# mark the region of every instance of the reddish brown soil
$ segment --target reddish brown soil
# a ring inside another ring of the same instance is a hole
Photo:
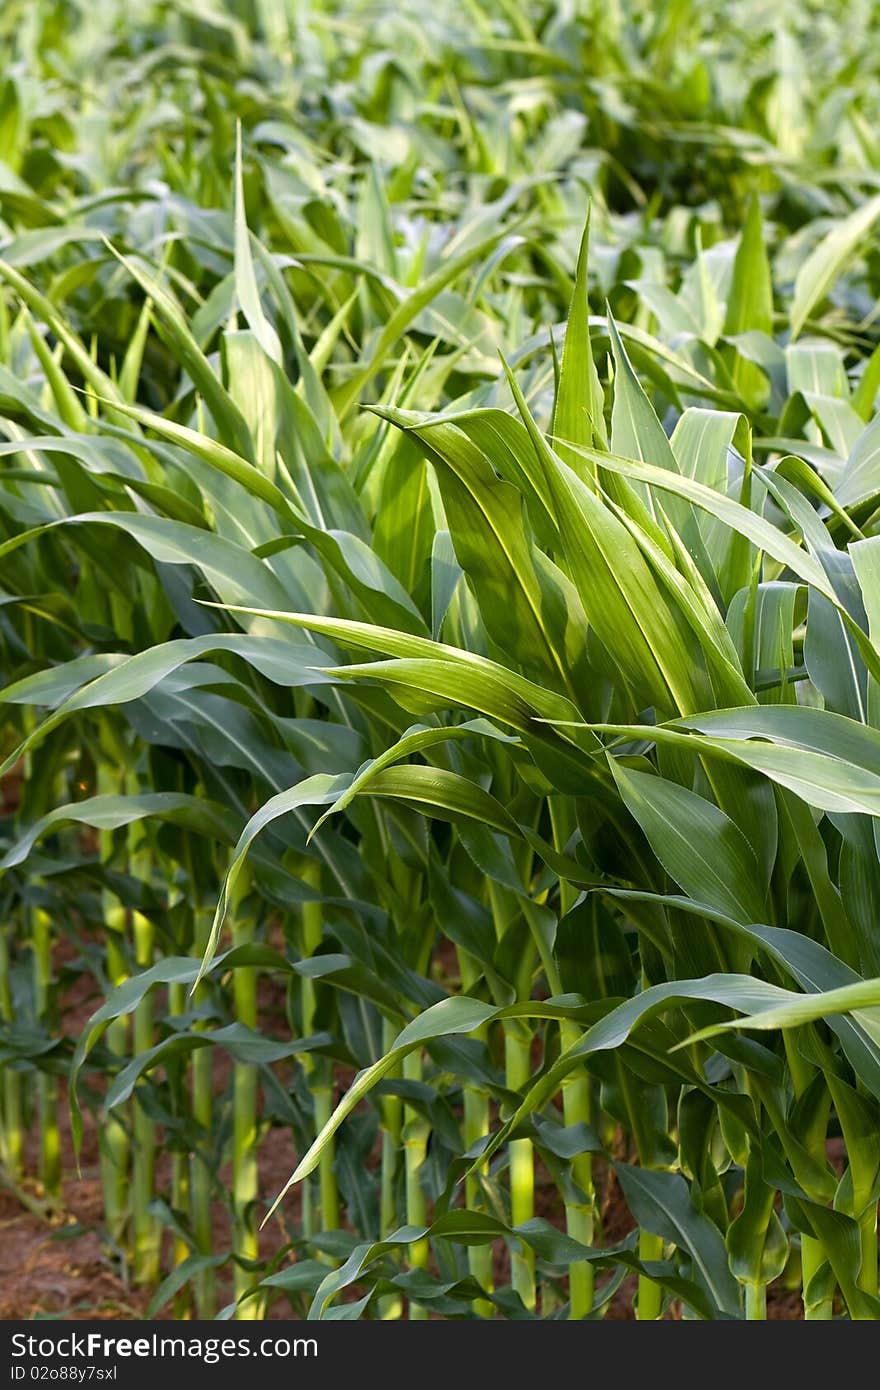
[[[128,1288],[114,1269],[97,1233],[101,1218],[100,1184],[86,1165],[86,1175],[81,1180],[70,1174],[64,1179],[62,1212],[45,1221],[23,1207],[15,1193],[0,1190],[0,1319],[30,1319],[43,1313],[68,1318],[142,1318],[149,1299],[145,1291]]]
[[[65,1121],[63,1150],[65,1173],[61,1201],[57,1210],[46,1209],[45,1217],[25,1208],[15,1192],[0,1189],[0,1319],[30,1319],[42,1313],[67,1318],[143,1318],[153,1290],[138,1288],[125,1281],[112,1254],[101,1238],[102,1207],[94,1128],[88,1116],[82,1155],[82,1177],[76,1176],[69,1130]],[[274,1195],[280,1190],[296,1163],[289,1134],[273,1128],[261,1144],[259,1162],[261,1193]],[[268,1258],[287,1241],[278,1222],[270,1223],[260,1235],[260,1258]],[[215,1209],[215,1249],[221,1252],[228,1248],[230,1234],[227,1210],[218,1204]],[[222,1270],[218,1274],[219,1306],[232,1299],[231,1276]],[[23,1196],[41,1206],[44,1200],[36,1184],[26,1183]],[[282,1299],[268,1315],[283,1318],[290,1313]],[[33,1162],[32,1144],[28,1145],[27,1158]],[[167,1305],[163,1316],[174,1315]],[[288,1210],[288,1220],[296,1215]]]
[[[36,1185],[26,1180],[17,1192],[0,1184],[0,1319],[29,1319],[42,1315],[69,1318],[143,1318],[153,1291],[131,1285],[101,1235],[101,1194],[93,1116],[86,1113],[81,1176],[77,1175],[62,1086],[61,1107],[64,1176],[61,1199],[51,1210]],[[634,1225],[612,1168],[597,1159],[594,1169],[603,1244],[613,1245],[633,1229]],[[259,1152],[260,1193],[272,1198],[285,1183],[296,1161],[290,1133],[277,1127],[264,1135]],[[60,1002],[65,1034],[77,1038],[101,999],[95,982],[87,972],[76,977]],[[260,1022],[267,1032],[284,1033],[283,989],[264,977],[259,984]],[[536,1213],[561,1228],[565,1227],[557,1189],[550,1175],[539,1162],[536,1172]],[[794,1320],[803,1316],[798,1294],[780,1287],[769,1290],[768,1318]],[[615,1293],[606,1315],[612,1320],[631,1320],[636,1280],[629,1276]],[[432,972],[448,986],[457,974],[457,961],[452,943],[444,943],[435,955]],[[260,1233],[260,1258],[269,1258],[288,1241],[280,1217]],[[230,1226],[227,1207],[215,1204],[214,1249],[221,1252],[229,1248]],[[15,774],[0,783],[0,813],[13,811],[19,795]],[[502,1241],[495,1250],[495,1279],[500,1283],[509,1279],[509,1255]],[[215,1055],[215,1079],[218,1092],[227,1085],[230,1062],[219,1049]],[[219,1307],[231,1299],[231,1274],[224,1269],[217,1273]],[[284,1220],[294,1227],[299,1219],[295,1193],[285,1200]],[[70,943],[59,942],[55,964],[60,968],[76,954]],[[270,1318],[289,1318],[291,1308],[282,1297],[267,1311]],[[30,1136],[25,1154],[27,1172],[36,1171],[35,1140]],[[168,1157],[160,1158],[157,1174],[160,1186],[168,1182]],[[164,1307],[159,1314],[184,1316],[187,1309]],[[227,1188],[232,1175],[226,1166],[219,1175]],[[339,1084],[344,1088],[352,1079],[340,1069]],[[844,1156],[836,1150],[829,1155],[838,1167]],[[168,1268],[169,1242],[166,1238],[163,1267]],[[599,1287],[611,1276],[599,1274]],[[352,1289],[348,1297],[357,1297],[361,1290]]]
[[[49,1205],[36,1182],[25,1177],[17,1192],[0,1180],[0,1320],[27,1319],[46,1314],[67,1318],[141,1318],[148,1307],[153,1290],[135,1287],[124,1278],[117,1259],[102,1237],[102,1202],[93,1114],[85,1110],[80,1176],[77,1172],[67,1110],[65,1086],[61,1083],[59,1113],[62,1136],[63,1185],[60,1200]],[[286,1182],[297,1162],[291,1137],[288,1131],[275,1127],[266,1133],[259,1148],[259,1183],[262,1196],[274,1197]],[[87,972],[80,972],[59,1001],[66,1036],[77,1039],[101,1000],[95,979]],[[260,980],[258,995],[262,1023],[274,1032],[283,1016],[283,990],[269,979]],[[288,1240],[280,1220],[273,1220],[260,1234],[260,1259],[270,1259]],[[227,1207],[217,1202],[214,1211],[214,1249],[222,1254],[230,1247],[230,1221]],[[215,1090],[220,1093],[227,1086],[231,1062],[226,1053],[215,1050]],[[232,1273],[222,1268],[217,1274],[218,1307],[232,1299]],[[25,1173],[38,1171],[37,1138],[32,1134],[25,1139]],[[69,942],[61,940],[54,950],[57,971],[77,954]],[[156,1185],[167,1190],[169,1163],[160,1146]],[[286,1221],[295,1223],[298,1216],[296,1194],[285,1201]],[[289,1307],[282,1298],[270,1309],[269,1317],[289,1317]],[[220,1183],[228,1191],[231,1181],[231,1164],[220,1169]],[[169,1268],[170,1237],[166,1236],[163,1252],[163,1269]],[[172,1316],[174,1311],[167,1305],[163,1315]]]
[[[14,1193],[0,1191],[0,1320],[52,1315],[67,1319],[143,1319],[151,1292],[125,1284],[100,1238],[101,1198],[97,1175],[95,1136],[87,1131],[83,1155],[83,1178],[70,1171],[68,1150],[62,1212],[49,1223],[23,1208]],[[612,1245],[634,1227],[612,1170],[597,1171],[597,1185],[601,1198],[603,1240]],[[293,1155],[289,1137],[282,1130],[271,1130],[260,1150],[261,1192],[276,1193],[290,1174]],[[768,1300],[768,1319],[794,1320],[802,1317],[800,1298],[795,1291],[771,1288]],[[536,1213],[560,1225],[558,1195],[548,1177],[543,1183],[539,1171],[536,1189]],[[636,1280],[628,1276],[613,1298],[606,1315],[611,1320],[631,1320]],[[279,1226],[270,1226],[260,1235],[261,1257],[268,1256],[285,1242]],[[224,1249],[230,1235],[226,1211],[218,1207],[215,1229],[215,1248]],[[506,1249],[501,1243],[496,1251],[495,1276],[500,1281],[510,1276]],[[267,1312],[270,1318],[289,1318],[291,1308],[281,1299]],[[231,1296],[229,1278],[219,1277],[221,1303]],[[172,1308],[166,1307],[162,1315],[173,1316]],[[599,1276],[599,1287],[610,1276]]]

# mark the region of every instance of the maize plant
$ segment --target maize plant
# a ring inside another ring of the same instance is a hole
[[[11,2],[0,19],[9,59],[0,92],[0,905],[0,1177],[14,1201],[48,1226],[64,1220],[77,1167],[96,1187],[103,1258],[145,1316],[460,1319],[877,1319],[880,1084],[880,450],[874,16],[869,3],[711,6],[475,3],[404,9],[376,3],[94,3],[71,23],[70,5]],[[267,1178],[266,1157],[280,1141],[292,1154],[287,1182]]]

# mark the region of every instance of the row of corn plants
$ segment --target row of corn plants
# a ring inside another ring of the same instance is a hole
[[[710,29],[694,8],[443,6],[415,19],[378,7],[113,5],[106,0],[69,33],[61,5],[10,11],[17,57],[0,95],[5,145],[0,266],[0,554],[4,784],[9,791],[0,862],[0,1137],[4,1182],[51,1221],[64,1211],[64,1166],[93,1153],[108,1260],[176,1315],[260,1317],[279,1303],[293,1316],[596,1318],[622,1306],[639,1317],[764,1318],[777,1290],[795,1291],[807,1319],[878,1317],[878,772],[877,386],[873,95],[844,83],[871,24],[870,9],[784,7],[773,29],[745,2]],[[261,1143],[271,1128],[289,1132],[299,1161],[283,1194],[261,1181]],[[82,975],[93,982],[89,1021],[69,1026],[66,991]],[[626,1232],[604,1230],[614,1193],[627,1208]],[[116,104],[92,88],[98,55]],[[263,1220],[280,1231],[267,1258]]]

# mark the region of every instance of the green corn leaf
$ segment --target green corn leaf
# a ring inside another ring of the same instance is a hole
[[[231,843],[234,834],[235,818],[222,807],[206,800],[184,794],[156,792],[137,796],[100,795],[57,807],[33,824],[0,858],[0,874],[5,872],[26,860],[33,846],[45,833],[62,824],[81,824],[103,830],[113,830],[147,818],[156,818],[194,829]]]
[[[774,1209],[776,1194],[773,1188],[764,1181],[760,1160],[751,1154],[745,1176],[745,1187],[742,1209],[731,1224],[726,1237],[730,1268],[736,1279],[743,1285],[765,1286],[783,1273],[789,1252],[789,1244],[782,1225]]]
[[[186,368],[195,386],[203,396],[217,424],[232,449],[244,459],[253,460],[253,443],[243,417],[220,382],[191,332],[180,306],[166,288],[137,262],[119,253],[108,242],[108,248],[142,289],[154,307],[156,324]]]
[[[773,298],[771,271],[766,251],[760,205],[757,195],[752,195],[734,263],[731,287],[727,302],[724,326],[725,337],[732,338],[749,332],[757,332],[770,336],[772,332]],[[749,404],[761,403],[766,393],[766,378],[761,369],[738,353],[732,368],[733,380],[743,399]]]
[[[739,1314],[739,1296],[728,1266],[723,1240],[717,1228],[694,1204],[682,1174],[654,1171],[616,1162],[615,1169],[629,1207],[641,1227],[685,1249],[692,1258],[695,1273],[718,1308],[734,1317]]]
[[[787,1000],[756,1014],[752,1013],[726,1024],[713,1025],[693,1036],[703,1038],[731,1029],[743,1028],[764,1031],[774,1029],[795,1027],[840,1013],[852,1013],[859,1024],[875,1043],[880,1042],[880,979],[872,979],[804,996],[790,994]]]
[[[240,121],[236,127],[234,228],[235,246],[234,276],[236,293],[241,310],[249,326],[267,355],[276,362],[281,361],[281,346],[277,334],[264,313],[260,299],[253,260],[250,249],[250,235],[246,220],[242,165],[242,150],[241,127]]]
[[[47,703],[63,688],[69,692],[47,719],[38,724],[7,760],[10,765],[36,745],[69,716],[78,711],[116,706],[141,698],[183,665],[209,654],[230,653],[240,657],[271,680],[285,687],[319,685],[327,680],[313,664],[323,657],[319,650],[306,644],[285,644],[275,639],[253,635],[217,633],[190,639],[178,639],[127,657],[123,655],[112,658],[112,668],[92,677],[94,663],[105,666],[110,664],[109,657],[79,659],[71,664],[76,673],[64,667],[18,682],[0,693],[0,701]]]
[[[880,196],[875,196],[834,227],[819,244],[798,271],[789,316],[792,338],[798,337],[813,309],[824,299],[832,285],[870,231],[880,214]]]
[[[618,759],[609,760],[625,805],[640,825],[661,863],[689,896],[743,922],[760,921],[765,911],[758,864],[750,845],[736,825],[715,806],[687,788],[660,778],[626,768]]]
[[[587,279],[590,217],[588,213],[578,255],[574,290],[568,315],[560,372],[551,429],[552,435],[588,445],[595,443],[599,448],[607,447],[608,440],[604,416],[604,397],[593,357],[590,335]],[[560,455],[564,461],[576,466],[575,457],[567,457],[562,449]]]

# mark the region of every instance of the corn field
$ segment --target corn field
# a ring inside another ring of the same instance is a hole
[[[418,0],[5,0],[0,28],[0,1185],[15,1209],[63,1236],[71,1182],[92,1180],[101,1259],[142,1316],[211,1319],[877,1319],[880,1169],[880,13],[871,1]]]

